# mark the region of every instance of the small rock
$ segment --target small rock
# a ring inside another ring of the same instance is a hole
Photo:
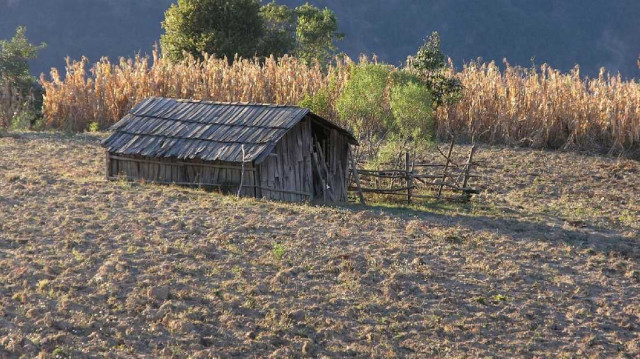
[[[154,299],[157,301],[164,301],[168,298],[169,294],[169,290],[168,286],[155,286],[157,287],[152,287],[148,290],[147,294],[149,298]]]
[[[251,339],[252,340],[256,338],[256,333],[254,331],[250,331],[246,333],[245,336],[247,339]]]

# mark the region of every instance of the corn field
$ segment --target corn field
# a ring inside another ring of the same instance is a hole
[[[206,56],[202,61],[190,57],[179,63],[173,63],[161,57],[154,51],[152,62],[147,58],[138,56],[132,59],[121,59],[119,63],[115,64],[104,58],[87,70],[87,58],[75,62],[67,59],[66,74],[63,78],[55,68],[48,79],[41,75],[41,82],[45,90],[43,112],[48,126],[71,131],[82,131],[87,129],[90,123],[96,123],[102,128],[106,128],[120,119],[133,106],[139,101],[150,96],[157,96],[229,102],[252,102],[256,103],[297,104],[308,94],[312,94],[328,86],[329,77],[320,66],[309,66],[293,57],[269,58],[261,62],[257,60],[237,59],[230,64],[227,60]],[[348,77],[348,62],[343,61],[328,69],[329,73]],[[340,78],[337,83],[346,83],[347,79]]]
[[[625,82],[620,75],[613,76],[602,70],[598,78],[581,78],[578,66],[567,75],[544,64],[539,70],[513,67],[506,63],[503,71],[494,63],[483,64],[471,63],[457,74],[465,88],[463,97],[460,102],[439,109],[437,114],[438,134],[456,133],[488,142],[551,148],[566,148],[615,153],[637,151],[640,147],[640,85],[634,80]]]
[[[488,142],[537,147],[577,149],[611,153],[636,152],[640,149],[640,85],[634,80],[628,81],[601,71],[599,78],[582,78],[577,67],[569,73],[563,73],[546,65],[538,69],[524,69],[506,64],[503,69],[493,63],[467,63],[459,73],[450,68],[452,75],[459,77],[465,89],[460,102],[440,107],[435,114],[436,134],[443,139],[454,133],[460,137]],[[139,56],[114,63],[104,58],[87,70],[88,60],[68,61],[64,78],[54,68],[49,79],[41,75],[41,82],[45,90],[43,114],[50,127],[73,131],[84,131],[94,122],[104,129],[119,120],[135,103],[148,96],[158,96],[234,102],[297,104],[307,95],[313,95],[322,90],[329,93],[329,104],[321,115],[339,123],[335,105],[348,80],[354,62],[345,58],[326,70],[315,64],[310,66],[292,57],[270,58],[262,61],[241,59],[232,62],[207,56],[202,61],[191,57],[179,63],[170,63],[154,51],[152,59]],[[349,128],[350,123],[340,123]]]

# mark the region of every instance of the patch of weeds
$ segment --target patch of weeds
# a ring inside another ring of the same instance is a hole
[[[507,301],[507,297],[501,294],[498,294],[494,296],[493,295],[493,299],[496,301],[501,301],[505,302]]]
[[[42,292],[45,291],[50,284],[50,280],[48,279],[42,279],[44,280],[40,280],[37,284],[37,289]]]
[[[286,250],[284,246],[282,244],[275,242],[277,243],[273,243],[271,252],[275,259],[277,260],[281,260],[284,256],[286,254]]]
[[[243,272],[241,267],[236,265],[236,266],[233,267],[231,271],[239,277],[241,277]]]
[[[484,297],[478,296],[476,297],[474,297],[473,300],[477,303],[481,304],[482,305],[486,305],[486,299]]]
[[[88,127],[88,132],[94,133],[99,131],[100,129],[99,124],[96,122],[91,122]]]
[[[58,347],[56,347],[52,352],[52,358],[57,359],[64,359],[69,358],[68,354],[62,348]]]
[[[176,343],[171,343],[173,344],[169,344],[167,347],[173,356],[182,357],[184,357],[186,353],[182,346],[181,345]]]
[[[250,297],[248,297],[245,301],[242,306],[245,308],[250,309],[255,309],[258,307],[257,302],[254,298]]]
[[[631,211],[627,209],[622,212],[618,219],[623,224],[628,226],[632,226],[638,222],[638,216],[633,214],[632,213]]]
[[[74,247],[72,250],[72,253],[75,259],[79,262],[85,261],[84,260],[84,255],[76,249]]]

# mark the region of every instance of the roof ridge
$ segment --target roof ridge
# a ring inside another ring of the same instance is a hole
[[[151,98],[158,99],[173,100],[177,102],[192,103],[200,103],[216,105],[224,105],[247,106],[274,107],[277,108],[292,108],[305,109],[310,110],[309,108],[296,105],[279,104],[269,103],[250,102],[238,101],[231,102],[229,101],[200,100],[180,98],[157,96],[151,96]]]

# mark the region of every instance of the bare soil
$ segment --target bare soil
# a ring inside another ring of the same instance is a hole
[[[0,136],[0,358],[169,357],[411,357],[640,357],[640,164],[634,161],[580,154],[503,148],[482,148],[478,158],[487,160],[485,191],[469,204],[432,203],[423,207],[401,208],[388,205],[325,207],[237,199],[195,189],[104,181],[104,154],[98,143],[102,135],[67,136],[55,133],[11,133]]]

